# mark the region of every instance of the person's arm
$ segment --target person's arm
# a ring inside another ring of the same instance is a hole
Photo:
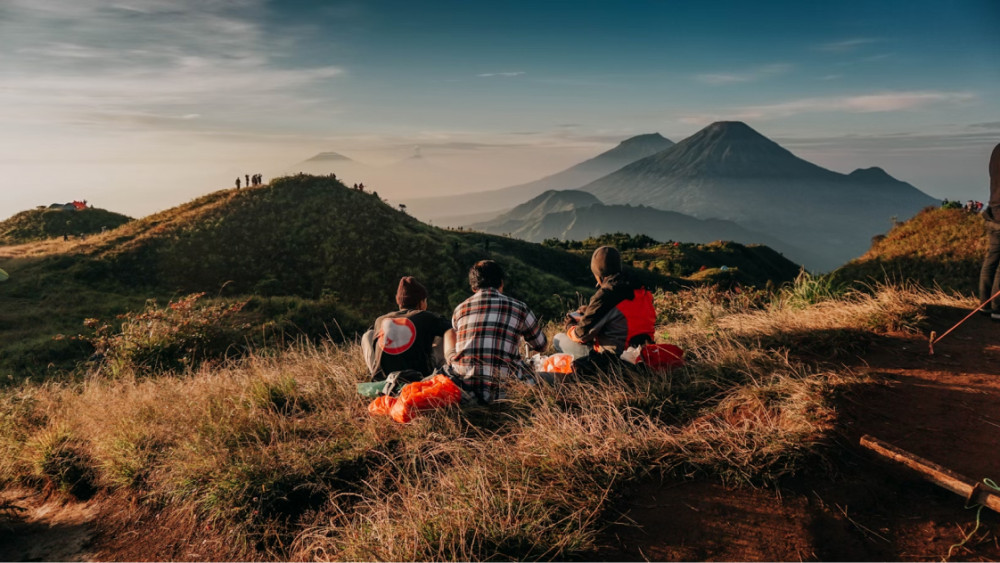
[[[605,290],[601,287],[593,296],[583,312],[583,317],[567,331],[567,335],[575,342],[585,344],[593,343],[607,321],[608,315],[616,305]]]
[[[456,342],[455,331],[452,329],[448,329],[444,334],[444,358],[446,363],[450,363],[456,353]]]
[[[525,316],[524,325],[522,336],[530,348],[537,352],[542,352],[547,345],[547,338],[542,330],[541,325],[534,313],[528,310]]]

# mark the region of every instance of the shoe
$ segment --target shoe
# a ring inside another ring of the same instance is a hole
[[[991,313],[990,317],[992,321],[1000,321],[1000,312],[995,312]]]
[[[991,316],[993,312],[991,309],[979,308],[976,312],[983,316]]]

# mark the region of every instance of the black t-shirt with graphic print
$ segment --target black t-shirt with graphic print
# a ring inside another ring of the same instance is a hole
[[[439,337],[452,327],[450,319],[432,312],[408,309],[404,309],[381,316],[377,319],[374,326],[375,358],[375,375],[373,380],[383,380],[390,372],[412,369],[428,375],[434,370],[434,364],[432,346],[435,337]]]

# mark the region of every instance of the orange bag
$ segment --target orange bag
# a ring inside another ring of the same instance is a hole
[[[548,373],[557,373],[568,374],[573,373],[573,357],[571,354],[559,353],[550,356],[545,359],[541,370],[540,371]]]
[[[431,380],[410,383],[403,387],[398,398],[389,396],[381,396],[372,401],[368,408],[370,414],[377,416],[391,416],[396,422],[406,423],[412,420],[418,410],[437,408],[461,402],[461,390],[449,377],[437,373]]]

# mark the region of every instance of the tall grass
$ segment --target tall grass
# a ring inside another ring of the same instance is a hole
[[[831,401],[839,386],[856,381],[856,376],[833,363],[814,362],[808,355],[829,346],[837,330],[859,335],[914,328],[928,303],[963,302],[961,298],[909,288],[883,287],[805,305],[796,300],[694,290],[680,297],[664,332],[688,350],[688,366],[670,373],[615,373],[553,387],[511,384],[509,398],[491,407],[430,411],[406,426],[370,416],[353,387],[367,377],[356,344],[301,343],[277,354],[258,354],[180,373],[120,373],[113,379],[96,373],[78,383],[25,384],[0,395],[0,485],[48,487],[83,497],[101,491],[102,502],[135,520],[120,522],[125,530],[155,529],[172,540],[158,554],[123,551],[124,556],[178,558],[177,545],[206,544],[200,558],[407,560],[563,559],[593,554],[610,505],[631,482],[653,473],[678,478],[697,475],[757,486],[777,482],[819,458],[836,417]]]

